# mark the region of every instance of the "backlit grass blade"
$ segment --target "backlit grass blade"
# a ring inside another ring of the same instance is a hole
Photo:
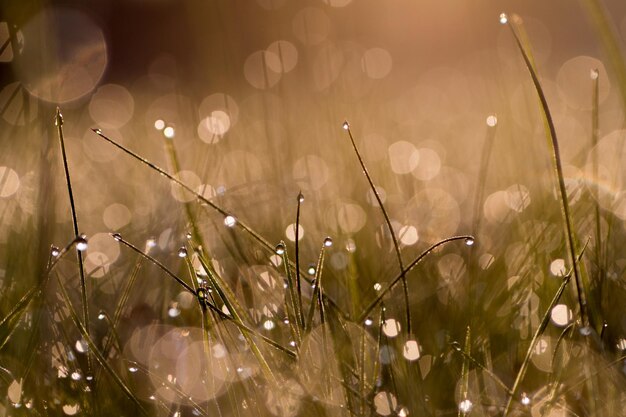
[[[406,277],[406,272],[402,258],[399,244],[389,216],[386,210],[379,193],[375,186],[362,157],[355,142],[349,123],[346,120],[343,124],[343,128],[347,131],[353,149],[356,155],[360,165],[379,206],[384,218],[388,230],[391,236],[400,272],[400,279],[402,283],[405,307],[406,313],[407,333],[412,334],[410,309],[409,302],[409,298],[408,285]]]
[[[88,344],[90,351],[98,362],[107,372],[113,380],[131,401],[135,403],[142,414],[148,416],[149,414],[135,394],[130,389],[128,386],[115,371],[108,362],[102,355],[95,344],[90,337],[73,307],[63,284],[59,278],[58,281],[58,286],[62,297],[73,321],[76,327]]]
[[[546,98],[535,68],[533,65],[528,52],[520,40],[512,24],[508,23],[511,32],[525,63],[531,77],[536,92],[539,98],[541,105],[542,115],[548,128],[548,134],[552,152],[552,157],[558,184],[559,195],[564,222],[567,248],[574,275],[582,323],[586,326],[590,325],[590,318],[588,314],[586,300],[587,292],[583,285],[580,273],[579,267],[576,261],[576,250],[573,223],[570,212],[561,159],[559,144],[554,124]]]

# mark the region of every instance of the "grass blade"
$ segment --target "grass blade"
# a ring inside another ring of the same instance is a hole
[[[405,306],[406,312],[407,332],[410,336],[412,334],[411,325],[411,318],[409,302],[408,283],[407,284],[406,274],[397,237],[394,230],[390,219],[379,194],[368,171],[361,155],[355,142],[349,123],[347,121],[343,123],[343,127],[347,132],[351,142],[354,151],[360,164],[364,174],[375,197],[383,215],[387,227],[392,239],[400,271],[400,279],[402,283]]]
[[[574,275],[578,299],[581,318],[584,326],[590,326],[590,318],[587,311],[586,299],[587,295],[581,279],[579,268],[576,259],[576,250],[574,233],[567,194],[556,131],[549,107],[535,68],[527,51],[520,40],[513,25],[508,22],[508,25],[529,72],[535,89],[540,101],[543,118],[548,128],[548,138],[551,145],[553,163],[555,168],[559,191],[562,212],[564,220],[567,248]]]

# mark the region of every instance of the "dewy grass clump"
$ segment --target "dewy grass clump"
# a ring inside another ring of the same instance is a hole
[[[601,72],[594,67],[589,73],[589,139],[574,156],[562,144],[558,124],[520,17],[502,13],[498,21],[507,26],[529,77],[538,126],[545,126],[544,148],[524,162],[524,184],[506,185],[492,174],[510,117],[506,111],[484,116],[475,187],[442,163],[444,148],[432,143],[417,152],[412,142],[401,140],[389,147],[391,175],[371,147],[376,142],[359,136],[360,123],[335,122],[332,152],[348,154],[340,173],[355,180],[348,192],[338,186],[338,202],[325,200],[315,182],[329,176],[326,164],[310,156],[295,165],[305,178],[280,190],[285,196],[266,198],[268,186],[255,177],[254,159],[243,151],[233,172],[211,171],[220,178],[243,174],[242,189],[204,185],[185,159],[198,157],[182,145],[187,128],[172,116],[148,114],[166,152],[155,152],[155,142],[141,152],[113,128],[95,127],[81,140],[66,134],[75,120],[57,110],[44,161],[39,204],[44,204],[55,185],[47,174],[62,166],[65,221],[49,225],[49,212],[34,212],[20,230],[41,234],[40,251],[28,236],[10,228],[0,307],[0,388],[6,391],[0,409],[7,415],[311,416],[618,416],[626,407],[625,263],[618,246],[626,238],[619,166],[626,154],[624,130],[601,137]],[[232,103],[224,95],[224,110],[214,110],[197,132],[204,143],[214,146],[230,128]],[[269,88],[275,75],[289,72],[290,43],[277,43],[278,59],[268,53],[258,62],[280,71],[254,78],[249,61],[245,70],[251,84]],[[118,153],[104,173],[90,168],[89,162],[72,160],[81,145],[84,152]],[[465,195],[463,206],[436,184],[442,171],[452,180],[443,183]],[[120,186],[130,207],[117,203],[106,205],[108,193]],[[359,201],[345,197],[355,188],[370,206],[368,221]],[[382,52],[370,50],[363,70],[378,77],[381,67],[365,65]],[[84,179],[95,172],[106,177],[100,189]],[[224,162],[216,147],[204,167]],[[97,206],[107,230],[88,216]],[[412,199],[403,198],[409,174]],[[65,235],[64,246],[45,239]],[[272,156],[280,160],[282,150],[271,145]],[[267,125],[264,129],[278,135],[281,129]],[[279,163],[275,179],[285,179]],[[0,179],[0,196],[9,187]],[[11,178],[8,170],[0,170],[0,178]],[[596,1],[588,1],[597,15]]]

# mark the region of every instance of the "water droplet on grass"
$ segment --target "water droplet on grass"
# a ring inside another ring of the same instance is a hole
[[[333,245],[333,241],[331,237],[326,237],[324,240],[324,246],[327,247],[331,247]]]
[[[501,24],[505,24],[508,23],[508,17],[506,13],[501,13],[499,17],[499,20]],[[469,401],[468,399],[467,401]]]
[[[344,121],[342,125],[342,128],[345,130],[349,130],[350,126],[348,122],[349,121]]]
[[[182,258],[186,257],[188,253],[187,254],[187,250],[183,245],[178,251],[178,256]]]
[[[305,202],[304,201],[304,197],[302,193],[300,192],[298,195],[297,199],[299,203]]]
[[[55,257],[59,256],[60,252],[60,249],[57,247],[56,246],[52,246],[51,249],[51,253],[50,251],[51,256]]]
[[[475,241],[473,238],[466,238],[465,240],[465,244],[468,246],[470,246],[474,245]]]
[[[277,255],[283,255],[285,252],[285,246],[282,242],[278,244],[277,245],[275,249]]]
[[[122,238],[121,234],[117,233],[113,233],[112,236],[115,240],[119,242],[120,240],[121,242]]]
[[[466,414],[470,412],[473,406],[473,402],[468,399],[465,399],[459,403],[459,410],[464,414]]]
[[[236,222],[236,218],[230,215],[229,215],[224,218],[224,225],[229,228],[235,226]]]
[[[76,244],[76,249],[82,252],[83,251],[87,250],[88,246],[88,243],[87,236],[83,234],[77,237],[75,242]]]

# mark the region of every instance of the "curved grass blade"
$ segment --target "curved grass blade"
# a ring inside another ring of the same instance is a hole
[[[392,238],[393,244],[397,259],[398,264],[400,271],[400,279],[402,283],[405,307],[406,311],[407,333],[412,335],[411,324],[411,316],[410,311],[408,285],[406,277],[406,272],[402,258],[398,240],[392,225],[391,221],[380,196],[367,169],[362,157],[355,142],[349,123],[346,120],[343,124],[343,128],[347,131],[349,137],[354,151],[360,164],[364,174],[375,197],[383,215],[388,230]]]
[[[321,280],[325,254],[325,245],[322,245],[318,258],[316,266],[314,280],[313,280],[315,287],[312,295],[309,309],[306,322],[305,329],[309,331],[312,329],[312,324],[314,316],[316,303],[318,304],[320,312],[320,321],[323,325],[324,320],[324,316],[322,300],[323,297],[321,285]]]
[[[564,218],[566,239],[567,248],[574,275],[581,318],[584,326],[590,325],[590,318],[587,311],[586,298],[587,294],[582,281],[578,265],[576,259],[576,252],[574,232],[572,222],[561,160],[560,154],[560,150],[555,127],[547,101],[538,77],[537,72],[526,49],[520,40],[513,25],[508,23],[511,32],[531,77],[536,92],[539,98],[541,105],[542,115],[548,128],[548,138],[550,142],[552,150],[552,157],[558,182],[559,193],[562,213]]]
[[[394,278],[391,283],[386,286],[380,293],[364,310],[358,318],[356,322],[362,322],[393,288],[402,278],[407,273],[419,264],[427,255],[440,246],[449,242],[458,240],[473,241],[475,238],[471,235],[462,235],[458,236],[455,236],[444,239],[432,245],[422,253],[407,266],[401,274]]]
[[[74,198],[65,146],[63,128],[63,117],[59,107],[56,108],[55,124],[62,154],[62,158],[64,169],[66,182],[69,198],[74,236],[80,236],[76,211]],[[88,333],[89,331],[89,308],[87,300],[87,293],[82,252],[77,250],[77,257],[79,268],[80,285],[82,306],[83,322]],[[88,356],[88,364],[90,364],[89,354]]]

